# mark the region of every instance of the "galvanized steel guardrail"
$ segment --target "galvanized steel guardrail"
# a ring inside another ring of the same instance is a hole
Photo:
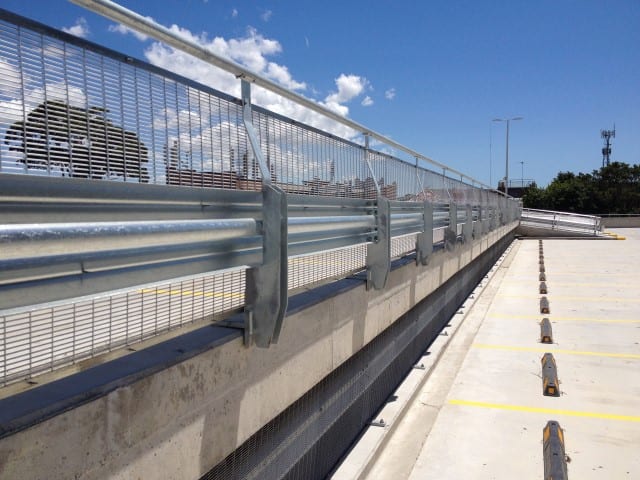
[[[225,60],[221,62],[181,38],[166,38],[167,30],[145,20],[147,33],[240,76],[242,98],[235,97],[0,9],[0,269],[0,384],[35,375],[203,319],[215,319],[243,308],[247,342],[266,347],[277,340],[290,291],[365,270],[370,288],[384,288],[392,258],[415,252],[417,263],[424,265],[438,243],[448,249],[518,219],[519,204],[491,188]],[[362,142],[343,139],[251,104],[251,83],[269,89],[363,134]],[[409,157],[401,158],[370,148],[370,137]],[[110,7],[111,2],[81,2]],[[133,15],[118,7],[119,15]]]
[[[574,232],[578,234],[586,234],[596,236],[600,235],[602,231],[602,218],[597,216],[546,210],[523,208],[520,222],[522,226],[527,226],[548,229],[553,231]]]

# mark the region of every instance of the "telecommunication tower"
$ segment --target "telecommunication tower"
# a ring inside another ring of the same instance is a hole
[[[611,145],[611,138],[615,138],[615,124],[613,130],[601,130],[601,138],[603,138],[605,142],[605,146],[602,148],[603,162],[602,167],[610,165]]]

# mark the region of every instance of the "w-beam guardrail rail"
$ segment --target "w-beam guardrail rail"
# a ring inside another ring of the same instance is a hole
[[[334,113],[181,38],[168,38],[165,29],[145,19],[148,34],[239,76],[242,97],[238,98],[0,9],[0,342],[0,386],[141,341],[192,322],[217,320],[244,309],[246,343],[266,347],[277,340],[290,293],[296,290],[365,270],[370,288],[384,288],[392,259],[415,253],[418,264],[426,265],[434,248],[451,248],[519,218],[519,204],[487,186]],[[354,132],[350,139],[342,138],[251,104],[252,83],[273,91]],[[370,137],[398,152],[396,156],[369,147]],[[95,2],[105,14],[114,4],[105,1]],[[136,15],[118,7],[121,22]]]
[[[574,233],[581,235],[590,235],[597,236],[601,234],[602,230],[602,221],[600,217],[591,215],[586,215],[564,212],[523,208],[522,210],[520,223],[522,227],[531,227],[563,232]]]

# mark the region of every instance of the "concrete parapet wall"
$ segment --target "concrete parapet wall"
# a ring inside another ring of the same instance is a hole
[[[543,227],[539,227],[528,225],[520,225],[516,230],[516,234],[526,237],[547,238],[597,238],[593,232],[583,231],[570,231],[559,229],[555,229]]]
[[[640,215],[633,216],[629,215],[630,216],[622,216],[602,217],[602,225],[606,228],[636,228],[640,227]]]
[[[246,348],[239,333],[219,327],[207,327],[192,334],[189,341],[177,337],[160,346],[119,359],[123,377],[96,391],[96,376],[87,370],[63,383],[53,383],[28,392],[6,405],[18,411],[31,397],[38,398],[39,411],[22,413],[6,423],[0,443],[0,478],[94,479],[101,478],[129,479],[134,478],[199,478],[275,417],[409,310],[516,228],[515,221],[467,244],[458,245],[454,251],[438,250],[430,258],[426,267],[407,262],[391,271],[386,289],[381,291],[367,290],[363,279],[347,279],[332,290],[327,286],[293,297],[278,344],[268,349]],[[43,396],[62,395],[63,386],[79,389],[73,404],[61,402],[43,408]],[[135,361],[147,365],[134,375],[129,369],[135,369]],[[207,335],[213,335],[215,330],[220,338],[207,344]],[[155,366],[153,355],[163,356],[159,366]],[[107,371],[109,364],[96,367]],[[5,407],[3,418],[10,417]]]

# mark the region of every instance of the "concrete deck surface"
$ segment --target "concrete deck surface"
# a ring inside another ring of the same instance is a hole
[[[640,478],[640,294],[640,229],[612,230],[627,238],[622,241],[544,239],[543,246],[550,310],[548,316],[540,313],[538,240],[519,240],[471,309],[430,376],[368,471],[367,479],[543,479],[542,431],[548,420],[557,420],[564,430],[569,479],[609,479]],[[540,360],[545,352],[552,352],[556,359],[561,397],[543,397]],[[544,317],[549,317],[553,328],[554,345],[541,345],[539,321]]]

